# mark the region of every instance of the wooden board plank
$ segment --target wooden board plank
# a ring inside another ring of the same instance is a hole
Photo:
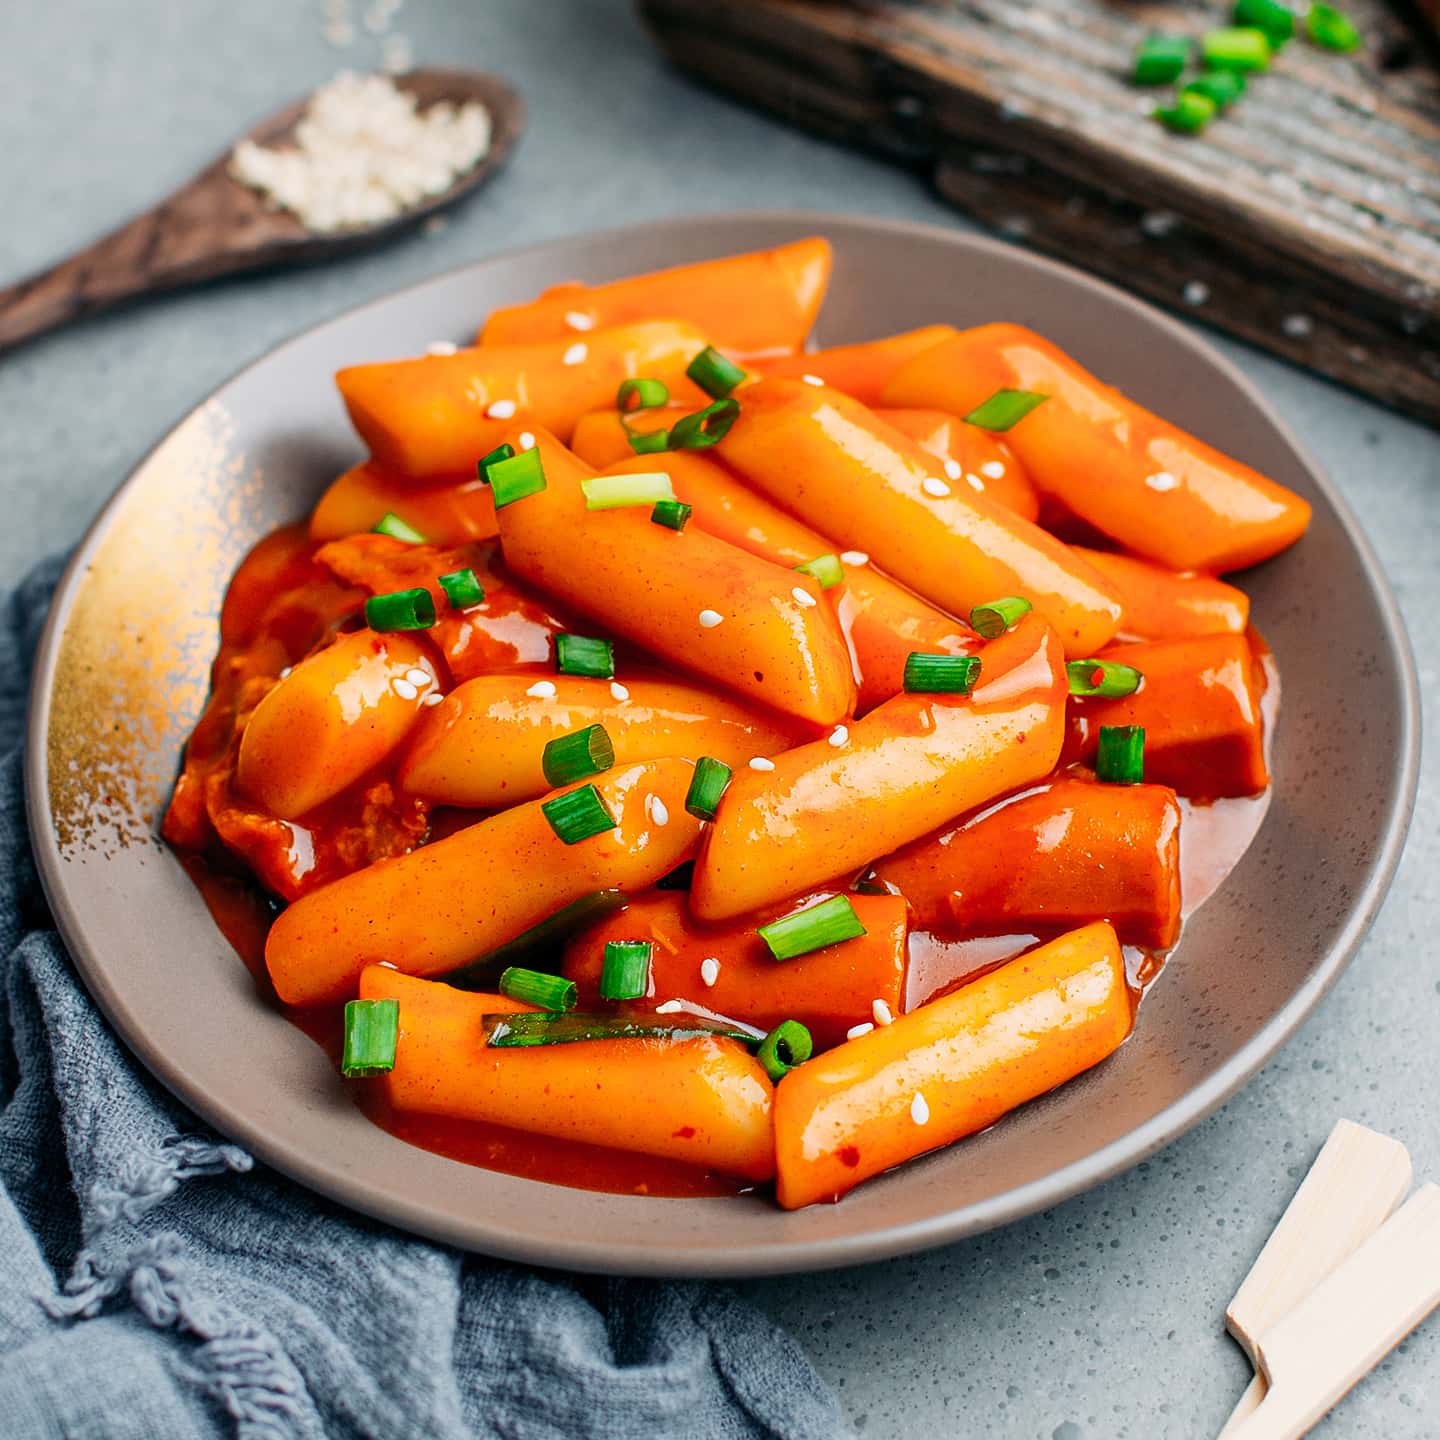
[[[1352,0],[1350,7],[1368,40],[1364,52],[1346,58],[1293,42],[1232,112],[1198,138],[1173,136],[1147,116],[1160,92],[1138,91],[1126,78],[1135,43],[1150,29],[1198,33],[1223,19],[1224,11],[1086,0],[885,0],[840,5],[816,0],[639,0],[644,17],[669,56],[698,77],[816,132],[927,169],[947,198],[1002,230],[1432,422],[1440,421],[1440,69],[1381,0]]]

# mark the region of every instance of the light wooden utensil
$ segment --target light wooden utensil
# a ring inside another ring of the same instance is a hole
[[[1257,1359],[1269,1387],[1260,1405],[1230,1433],[1234,1440],[1297,1440],[1440,1303],[1440,1186],[1427,1183],[1294,1309],[1261,1335],[1256,1347]]]
[[[1343,1118],[1338,1122],[1227,1309],[1227,1327],[1258,1369],[1221,1433],[1222,1440],[1230,1440],[1242,1421],[1262,1403],[1268,1387],[1257,1358],[1258,1342],[1384,1223],[1408,1190],[1412,1176],[1411,1158],[1402,1143]]]
[[[416,97],[422,110],[439,101],[482,103],[490,113],[492,132],[488,154],[444,191],[388,220],[344,232],[314,233],[289,211],[271,208],[260,194],[229,175],[230,149],[161,203],[57,265],[0,291],[0,351],[82,316],[153,293],[247,270],[325,260],[390,239],[466,196],[503,165],[524,126],[524,104],[514,90],[498,77],[480,71],[421,69],[394,78],[398,87]],[[260,123],[244,137],[270,147],[287,140],[309,103],[308,95]]]

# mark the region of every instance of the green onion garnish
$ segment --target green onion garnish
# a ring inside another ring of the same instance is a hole
[[[653,506],[657,501],[675,498],[670,476],[663,472],[645,472],[595,476],[581,480],[581,487],[586,499],[586,509],[593,511],[642,505]]]
[[[801,1022],[787,1019],[764,1037],[756,1052],[756,1057],[764,1067],[771,1080],[777,1083],[792,1069],[808,1060],[812,1054],[813,1044],[811,1034]]]
[[[1203,74],[1188,82],[1182,88],[1182,95],[1197,94],[1211,101],[1218,110],[1225,110],[1243,95],[1247,84],[1243,75],[1240,71],[1226,70],[1217,70]]]
[[[1032,609],[1031,603],[1022,597],[1007,596],[972,608],[969,619],[971,627],[985,639],[994,639],[1001,635]]]
[[[370,597],[365,601],[364,612],[367,625],[376,632],[389,632],[430,628],[436,623],[436,611],[432,596],[426,588],[414,588]]]
[[[908,693],[925,693],[970,694],[981,670],[981,659],[973,656],[937,655],[913,651],[907,656],[903,674],[903,688]]]
[[[1362,42],[1357,28],[1345,13],[1327,4],[1321,3],[1312,3],[1306,17],[1307,34],[1312,41],[1323,48],[1339,52],[1349,52],[1359,48]]]
[[[1102,725],[1099,730],[1095,768],[1097,777],[1101,782],[1119,784],[1139,784],[1143,779],[1145,732],[1143,727],[1133,725],[1113,726]]]
[[[704,821],[713,821],[721,798],[729,784],[733,773],[731,767],[719,760],[708,756],[702,756],[696,763],[694,774],[684,804],[687,812]]]
[[[1206,128],[1217,112],[1217,105],[1205,94],[1187,87],[1177,98],[1174,106],[1158,107],[1152,112],[1152,117],[1174,132],[1187,134],[1196,134]]]
[[[832,944],[862,936],[867,933],[859,919],[848,896],[836,895],[758,928],[757,933],[764,942],[775,960],[785,960],[811,952]]]
[[[1140,85],[1159,85],[1172,83],[1182,74],[1191,57],[1192,43],[1189,37],[1158,35],[1145,36],[1136,48],[1131,80]]]
[[[1128,665],[1096,659],[1082,659],[1066,663],[1066,668],[1070,695],[1083,698],[1099,697],[1106,698],[1119,698],[1133,694],[1138,688],[1143,677],[1140,671]]]
[[[513,457],[516,453],[514,447],[508,443],[503,443],[479,459],[477,466],[480,480],[484,483],[489,484],[488,467]]]
[[[659,1019],[589,1013],[523,1012],[482,1017],[482,1030],[488,1047],[509,1048],[619,1039],[683,1040],[706,1037],[732,1038],[753,1047],[761,1038],[758,1032],[732,1023],[688,1015],[680,1023],[669,1023]]]
[[[508,941],[458,970],[446,974],[445,983],[453,987],[470,990],[494,990],[498,972],[511,966],[541,966],[547,963],[570,936],[602,917],[624,907],[628,897],[619,890],[611,889],[587,894]]]
[[[600,678],[614,678],[613,644],[610,640],[558,632],[555,636],[555,653],[557,672],[562,674]]]
[[[655,504],[650,517],[652,522],[679,532],[683,530],[693,511],[693,507],[677,500],[661,500]]]
[[[832,553],[826,553],[793,567],[796,571],[808,574],[818,582],[822,589],[828,590],[842,583],[844,578],[843,568],[838,557]]]
[[[1267,70],[1272,52],[1265,31],[1254,26],[1221,28],[1207,32],[1202,38],[1201,45],[1205,65],[1212,69],[1229,69],[1247,72]]]
[[[1232,14],[1233,24],[1238,27],[1257,28],[1264,32],[1274,48],[1278,48],[1293,36],[1295,25],[1295,13],[1277,0],[1236,0]]]
[[[631,413],[642,410],[662,407],[668,404],[670,396],[668,388],[663,382],[648,377],[624,380],[619,387],[616,400],[616,408],[623,413]]]
[[[729,430],[740,413],[740,404],[731,397],[715,402],[701,410],[688,414],[674,424],[669,432],[669,448],[676,450],[707,448],[719,442]]]
[[[999,389],[978,407],[964,417],[966,422],[995,433],[1002,433],[1007,431],[1047,399],[1047,395],[1017,389]]]
[[[389,1072],[394,1068],[398,1035],[399,1002],[394,999],[354,1000],[347,1002],[344,1012],[344,1033],[341,1072],[347,1078],[365,1077]]]
[[[686,376],[713,399],[719,400],[728,397],[735,388],[747,378],[747,373],[711,346],[706,346],[690,363],[686,370]]]
[[[486,476],[492,488],[495,508],[499,509],[546,488],[546,481],[539,449],[529,449],[493,463],[487,467]]]
[[[459,611],[483,603],[485,592],[473,568],[466,568],[439,576],[438,583],[452,606]]]
[[[627,940],[606,942],[599,985],[601,999],[612,1000],[626,1000],[642,998],[648,990],[653,944],[647,941]]]
[[[598,723],[548,741],[542,751],[542,771],[551,788],[558,788],[574,781],[605,772],[614,766],[615,760],[613,743],[603,725]]]
[[[499,993],[511,999],[537,1006],[543,1011],[564,1012],[573,1010],[578,1002],[578,991],[574,982],[553,974],[513,966],[503,970],[498,983]]]
[[[393,512],[387,511],[372,528],[372,533],[382,534],[413,545],[427,543],[423,535]]]
[[[628,432],[628,439],[632,451],[637,454],[662,452],[670,449],[670,431],[663,429],[647,433]]]
[[[564,844],[571,845],[618,827],[618,821],[613,817],[598,790],[592,783],[570,792],[556,796],[542,804],[541,809],[552,830]]]

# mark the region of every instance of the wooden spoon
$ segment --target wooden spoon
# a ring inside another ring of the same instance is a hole
[[[471,193],[505,163],[523,127],[526,109],[517,93],[497,77],[480,71],[420,69],[395,78],[397,86],[416,97],[422,110],[439,101],[482,103],[491,114],[491,147],[474,168],[457,178],[449,188],[389,220],[342,232],[314,233],[289,211],[272,208],[259,193],[229,176],[230,149],[161,203],[75,255],[0,292],[0,351],[80,317],[144,295],[255,268],[322,261],[388,240]],[[255,126],[246,138],[270,147],[288,138],[310,102],[308,95]]]

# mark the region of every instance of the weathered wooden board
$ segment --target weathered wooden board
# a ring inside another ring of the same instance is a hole
[[[1196,138],[1172,135],[1148,117],[1162,91],[1139,91],[1126,80],[1134,44],[1151,29],[1198,34],[1223,21],[1229,7],[1088,0],[639,0],[642,13],[672,60],[708,82],[831,138],[869,148],[932,173],[942,194],[999,229],[1430,421],[1440,423],[1440,71],[1431,48],[1380,0],[1351,0],[1347,7],[1367,37],[1364,51],[1345,58],[1293,41],[1233,110]]]

